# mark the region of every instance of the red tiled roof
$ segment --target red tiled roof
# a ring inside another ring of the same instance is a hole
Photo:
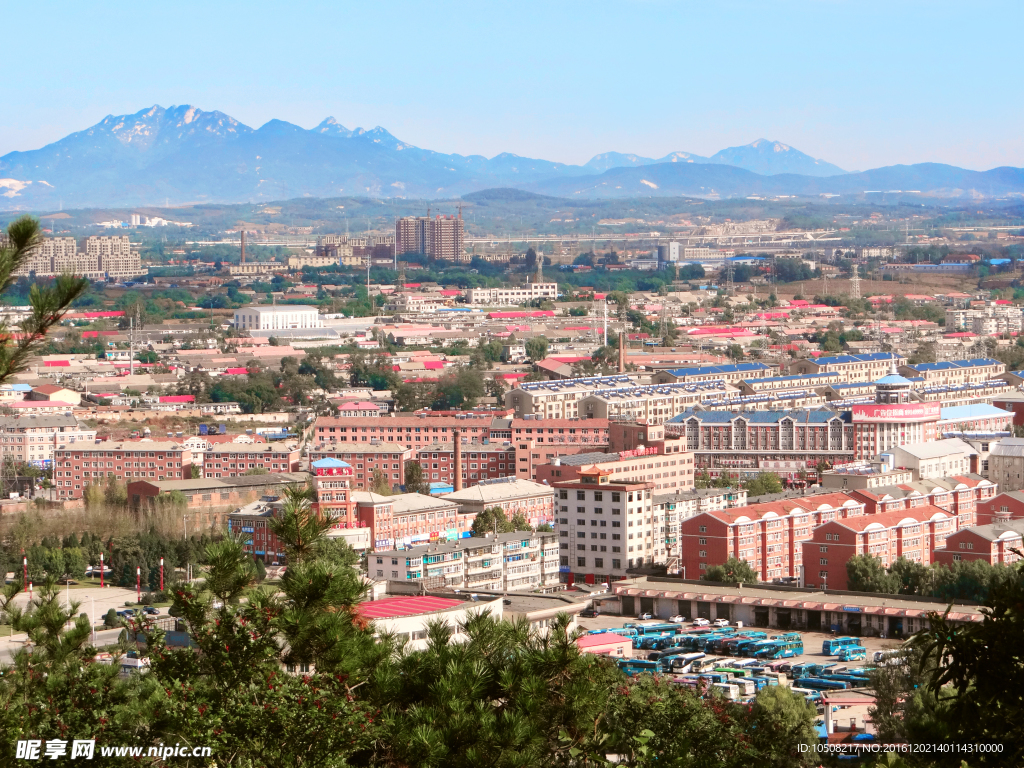
[[[360,616],[369,619],[392,618],[419,615],[431,612],[450,609],[464,605],[466,601],[428,596],[412,596],[410,597],[397,597],[359,603],[356,608]]]
[[[886,528],[892,528],[907,517],[921,522],[931,519],[937,512],[947,518],[952,517],[949,512],[933,505],[924,505],[910,509],[904,509],[871,515],[850,518],[834,521],[835,523],[856,531],[863,531],[871,524],[879,524]]]

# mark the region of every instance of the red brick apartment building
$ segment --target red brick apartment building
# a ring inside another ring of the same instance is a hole
[[[936,548],[933,553],[934,562],[949,566],[961,561],[983,560],[991,565],[1016,563],[1021,559],[1017,552],[1024,551],[1024,520],[1009,520],[974,527],[957,531],[947,536],[945,546]]]
[[[805,568],[805,584],[808,588],[848,589],[846,562],[856,555],[869,554],[879,559],[886,568],[899,557],[929,565],[932,561],[932,553],[936,548],[945,546],[947,536],[956,531],[957,521],[953,515],[933,505],[924,505],[910,510],[902,510],[829,521],[814,528],[811,540],[803,542],[803,560]]]
[[[191,478],[192,452],[178,443],[161,441],[86,444],[54,450],[54,481],[59,499],[81,499],[85,485],[105,483],[107,478],[115,477],[127,483],[139,478],[146,478],[158,480],[177,480]]]
[[[394,489],[405,483],[405,464],[413,457],[413,451],[405,445],[390,443],[358,443],[328,442],[309,447],[309,460],[314,463],[329,458],[345,462],[351,466],[352,472],[349,481],[352,490],[368,490],[372,483],[373,470],[379,469]]]
[[[813,528],[826,522],[864,516],[864,503],[841,493],[819,495],[701,513],[680,523],[680,569],[685,568],[690,578],[700,578],[709,567],[725,563],[730,556],[746,560],[757,573],[761,582],[783,577],[799,577],[804,555],[802,543],[811,539]]]
[[[375,440],[384,443],[399,443],[407,445],[428,444],[438,441],[450,440],[453,429],[457,428],[463,436],[473,439],[489,438],[493,414],[464,413],[457,416],[433,416],[427,415],[384,417],[319,417],[314,424],[314,438],[317,443],[342,442],[351,442],[369,443]]]
[[[1024,519],[1024,491],[1007,491],[978,502],[976,518],[979,525],[984,525],[1013,520]]]
[[[243,475],[249,470],[259,468],[265,469],[269,472],[298,472],[301,452],[298,448],[290,449],[273,445],[258,445],[229,443],[215,446],[205,453],[203,468],[206,478],[234,477]]]
[[[992,522],[992,519],[982,519],[987,511],[995,505],[997,485],[981,477],[958,477],[930,479],[892,486],[887,486],[866,490],[853,490],[848,494],[865,503],[866,514],[882,513],[899,510],[913,510],[919,507],[930,505],[938,507],[957,517],[959,528],[965,528],[980,523]],[[1020,514],[1024,518],[1024,504]]]
[[[515,452],[512,446],[496,443],[473,442],[460,444],[462,485],[467,487],[475,485],[481,480],[511,476],[515,476]],[[457,488],[455,472],[455,457],[454,442],[440,442],[435,444],[415,447],[412,458],[420,463],[424,481],[429,482],[448,482]]]

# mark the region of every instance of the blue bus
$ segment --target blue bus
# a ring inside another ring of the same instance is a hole
[[[799,687],[806,689],[831,690],[844,690],[851,687],[849,683],[842,681],[811,677],[799,678]]]
[[[802,640],[789,640],[787,641],[770,641],[770,645],[754,649],[754,655],[760,659],[778,659],[795,657],[803,654],[804,648]]]
[[[839,637],[825,640],[822,645],[822,653],[829,656],[836,655],[842,649],[847,647],[859,645],[859,639],[852,637]]]
[[[660,665],[658,662],[639,659],[621,659],[617,661],[618,667],[624,672],[630,676],[645,673],[650,673],[652,674],[660,672]]]

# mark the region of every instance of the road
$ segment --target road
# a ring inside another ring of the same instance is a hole
[[[135,605],[137,594],[135,590],[106,586],[64,590],[62,595],[69,596],[71,601],[81,603],[77,613],[85,613],[90,616],[93,626],[99,625],[110,608],[122,611],[126,602]],[[24,646],[26,638],[25,633],[17,633],[10,637],[0,638],[0,663],[9,663],[15,651]],[[121,629],[97,631],[96,636],[96,644],[103,645],[115,643]],[[24,607],[30,598],[27,592],[20,592],[15,599],[15,604]],[[166,614],[166,609],[161,609],[162,613]]]

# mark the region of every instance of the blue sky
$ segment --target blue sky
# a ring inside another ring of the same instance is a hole
[[[404,141],[439,151],[491,155],[504,152],[580,164],[598,152],[619,151],[658,157],[675,150],[703,154],[762,138],[775,139],[850,170],[935,160],[980,170],[1001,165],[1024,166],[1019,39],[1022,3],[895,0],[716,2],[578,2],[574,0],[445,2],[186,2],[167,3],[5,3],[4,77],[0,78],[0,153],[35,148],[114,114],[132,113],[153,104],[183,104],[224,111],[254,128],[274,117],[310,128],[329,114],[350,127],[382,125]]]

